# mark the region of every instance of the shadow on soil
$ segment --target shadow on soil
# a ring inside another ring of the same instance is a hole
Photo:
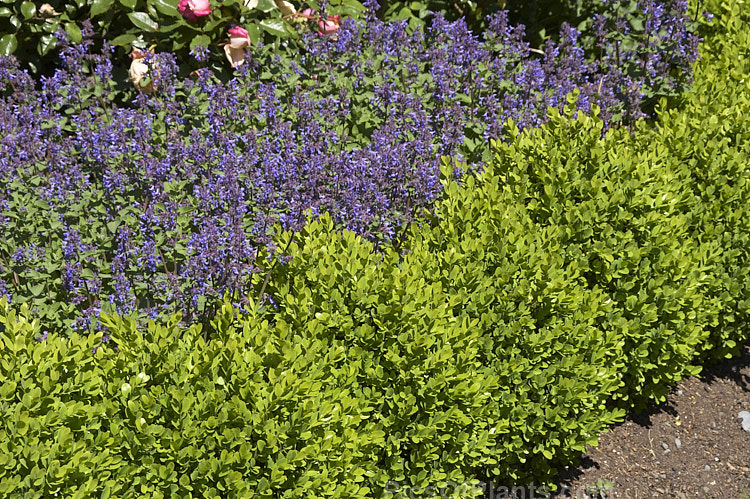
[[[750,366],[750,343],[740,350],[740,354],[730,359],[705,365],[699,377],[709,385],[715,383],[718,379],[730,380],[745,390],[750,391],[750,377],[742,372],[743,368]],[[576,467],[560,470],[556,481],[562,492],[558,495],[551,493],[548,497],[571,497],[566,494],[566,488],[570,487],[571,483],[582,476],[584,472],[593,468],[599,469],[598,463],[584,455],[580,460]],[[514,499],[534,497],[547,497],[543,495],[533,495],[532,489],[525,487],[510,486],[494,483],[486,478],[484,483],[491,485],[485,489],[483,499],[499,499],[503,498]],[[639,413],[626,416],[625,420],[645,428],[650,428],[652,425],[651,420],[655,415],[665,413],[675,416],[679,413],[668,399],[665,403],[657,404],[651,404]],[[596,487],[592,488],[590,498],[606,497],[606,494],[598,496]],[[672,395],[678,387],[671,387],[669,394]],[[624,422],[613,426],[621,426]]]

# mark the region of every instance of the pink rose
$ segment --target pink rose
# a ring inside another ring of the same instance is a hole
[[[314,17],[316,13],[317,12],[310,8],[305,8],[301,13],[302,16],[307,18],[309,19],[313,18],[313,15]]]
[[[232,67],[236,68],[243,64],[245,59],[245,53],[251,42],[247,30],[238,26],[236,26],[228,30],[230,38],[228,43],[224,46],[225,54]]]
[[[318,23],[319,28],[318,35],[330,35],[335,33],[339,29],[340,23],[340,16],[335,15],[333,16],[329,16],[327,21],[320,20]]]
[[[228,32],[230,36],[230,40],[229,45],[235,48],[245,48],[249,46],[251,42],[250,43],[249,33],[243,28],[239,26],[234,27],[229,29]]]
[[[196,22],[198,18],[211,14],[212,10],[210,6],[209,0],[180,0],[178,4],[178,10],[184,18],[191,22]]]

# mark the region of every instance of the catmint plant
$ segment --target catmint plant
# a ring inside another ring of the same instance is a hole
[[[410,31],[406,22],[382,22],[369,12],[365,22],[331,17],[323,10],[304,14],[311,25],[299,48],[281,55],[277,47],[251,43],[244,28],[232,27],[228,47],[239,50],[232,79],[220,79],[207,67],[184,79],[179,77],[179,62],[172,54],[144,51],[133,58],[130,99],[122,105],[116,97],[126,81],[119,81],[109,46],[94,52],[86,26],[81,44],[71,44],[61,32],[61,68],[36,84],[11,57],[0,57],[0,173],[6,181],[0,186],[0,217],[5,228],[0,241],[0,291],[15,301],[32,303],[52,331],[97,329],[102,311],[135,314],[143,320],[181,310],[184,322],[209,322],[217,299],[228,294],[241,306],[264,278],[264,260],[276,250],[272,244],[275,231],[299,229],[308,217],[329,212],[338,225],[378,242],[398,239],[401,229],[440,196],[439,167],[441,155],[466,160],[478,170],[489,151],[489,140],[504,138],[508,119],[525,128],[545,123],[548,107],[562,107],[571,91],[579,90],[578,110],[587,113],[598,107],[607,127],[627,125],[647,113],[642,101],[663,86],[679,90],[689,78],[690,63],[696,58],[695,40],[672,8],[652,8],[644,44],[632,46],[618,42],[623,19],[596,18],[596,50],[587,52],[579,30],[563,25],[558,43],[549,42],[539,54],[527,44],[522,26],[511,26],[505,12],[494,14],[481,38],[462,21],[449,22],[438,14],[427,29]],[[197,63],[205,57],[203,49],[194,49]]]

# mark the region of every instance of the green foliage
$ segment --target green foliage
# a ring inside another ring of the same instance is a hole
[[[509,144],[496,144],[495,158],[476,182],[470,179],[462,189],[450,182],[446,190],[446,205],[435,213],[439,223],[428,238],[418,233],[414,244],[425,244],[418,238],[423,237],[432,250],[444,251],[447,269],[462,269],[463,275],[449,281],[456,293],[471,290],[477,275],[465,259],[451,262],[449,256],[463,244],[482,238],[483,263],[514,261],[511,252],[520,247],[542,284],[533,285],[515,313],[533,305],[542,309],[542,318],[564,316],[560,301],[533,294],[564,279],[546,274],[556,267],[540,248],[552,248],[559,267],[583,285],[575,294],[605,297],[598,305],[600,312],[586,317],[597,327],[623,340],[622,386],[612,397],[618,405],[639,407],[650,399],[662,401],[668,384],[700,369],[691,365],[699,360],[729,356],[748,339],[747,315],[750,304],[747,282],[750,241],[750,175],[746,160],[750,152],[746,68],[736,68],[739,54],[750,41],[736,20],[729,24],[732,36],[709,46],[715,61],[700,64],[696,91],[687,97],[684,108],[662,112],[656,129],[641,121],[636,131],[613,130],[601,138],[602,123],[595,117],[575,116],[574,95],[563,115],[551,109],[551,122],[540,129],[520,132],[509,123]],[[489,251],[518,219],[524,223],[514,230],[499,258]],[[725,6],[726,17],[738,16],[737,6]],[[536,242],[534,234],[545,234],[550,240]],[[506,210],[521,210],[522,215],[510,217]]]
[[[690,229],[698,201],[690,189],[691,173],[688,165],[669,155],[665,146],[654,140],[642,140],[651,135],[645,126],[632,137],[627,131],[615,131],[600,140],[601,122],[595,117],[580,116],[572,120],[573,106],[566,109],[567,117],[553,111],[552,121],[541,132],[520,134],[507,145],[499,145],[496,160],[486,175],[498,175],[498,182],[513,193],[513,199],[526,207],[528,217],[545,229],[559,234],[556,250],[566,261],[565,267],[576,272],[592,292],[604,294],[607,307],[602,315],[594,319],[598,327],[616,334],[625,342],[624,386],[614,398],[638,397],[661,399],[667,383],[696,372],[690,365],[699,345],[706,341],[710,328],[716,326],[721,305],[704,287],[713,270],[711,257],[720,246],[715,241],[702,244],[691,236]]]
[[[97,478],[87,474],[90,469],[106,477],[122,467],[122,458],[114,449],[118,437],[109,426],[106,387],[101,382],[101,374],[90,352],[98,338],[74,336],[68,341],[59,336],[41,344],[37,340],[41,335],[39,319],[30,320],[27,306],[22,306],[19,312],[10,310],[5,300],[0,298],[0,372],[3,382],[0,387],[0,495],[7,497],[22,495],[30,497],[48,497],[55,493],[71,497],[84,497],[103,487],[97,485]],[[119,486],[113,482],[114,493],[118,492]]]
[[[79,497],[94,495],[118,497],[181,495],[188,497],[270,497],[283,490],[285,497],[367,497],[365,481],[378,474],[371,459],[386,438],[380,421],[371,417],[372,408],[368,387],[358,388],[351,383],[356,373],[343,347],[293,333],[285,323],[274,323],[250,316],[235,324],[234,312],[228,304],[216,318],[219,337],[206,344],[199,327],[177,330],[178,316],[165,325],[151,324],[147,331],[138,331],[131,320],[113,317],[107,323],[121,350],[99,349],[92,355],[96,337],[52,337],[38,343],[39,321],[29,321],[27,306],[16,313],[0,301],[1,349],[0,444],[0,496]]]
[[[501,10],[508,10],[513,25],[523,23],[534,47],[551,36],[556,36],[560,26],[564,22],[577,26],[592,16],[603,3],[599,0],[460,0],[456,1],[442,0],[380,0],[380,13],[387,19],[408,20],[412,26],[428,23],[432,12],[440,12],[449,20],[464,18],[469,26],[474,30],[480,32],[486,27],[486,17]]]
[[[0,437],[10,459],[0,474],[3,492],[36,490],[42,495],[102,492],[107,487],[118,496],[163,492],[240,496],[255,493],[285,497],[370,497],[392,480],[421,484],[464,480],[463,470],[491,461],[492,427],[490,396],[497,388],[498,378],[483,366],[478,355],[482,334],[469,320],[457,320],[452,313],[461,297],[447,298],[440,285],[426,286],[418,265],[400,266],[396,253],[376,257],[372,245],[351,234],[336,235],[330,220],[309,225],[290,249],[296,255],[291,268],[272,285],[280,300],[274,311],[244,310],[242,317],[227,303],[212,324],[212,340],[206,344],[199,326],[180,331],[178,316],[165,325],[152,324],[142,332],[131,319],[105,316],[103,320],[120,351],[100,347],[93,357],[90,352],[98,338],[56,337],[39,342],[39,321],[28,323],[28,307],[22,307],[20,323],[4,301],[0,310],[0,323],[7,325],[3,338],[2,377],[10,382],[1,415],[13,432]],[[60,427],[73,430],[65,444],[81,453],[62,462],[70,463],[53,482],[42,471],[52,466],[49,455]],[[39,445],[38,453],[20,458],[24,438]],[[50,403],[27,410],[26,391]],[[48,408],[56,414],[75,414],[75,423],[63,417],[44,425]],[[29,423],[22,436],[15,432],[16,419]],[[79,470],[89,469],[84,481]]]
[[[132,47],[147,48],[174,53],[180,62],[192,61],[189,51],[198,44],[212,50],[212,67],[220,72],[228,72],[223,50],[219,44],[228,40],[227,30],[234,24],[247,28],[253,46],[259,42],[285,44],[297,37],[302,20],[282,13],[274,0],[224,0],[211,2],[212,13],[193,22],[186,19],[177,11],[178,0],[53,0],[43,8],[30,1],[0,0],[0,55],[13,54],[35,73],[46,71],[56,62],[54,50],[58,43],[55,33],[62,29],[73,43],[80,43],[85,20],[91,19],[97,44],[104,40],[117,47],[123,47],[127,52]],[[328,13],[349,17],[360,15],[364,8],[358,0],[334,0],[327,8]],[[316,1],[306,3],[317,7]]]
[[[1,375],[12,383],[2,407],[2,419],[16,425],[16,415],[30,425],[23,435],[7,433],[9,460],[0,478],[5,493],[35,490],[42,495],[88,493],[112,487],[111,493],[126,497],[158,491],[208,492],[238,496],[265,491],[285,497],[378,497],[390,481],[412,487],[466,482],[477,469],[498,469],[513,477],[513,467],[527,461],[533,467],[569,454],[568,445],[580,450],[623,412],[603,410],[605,398],[617,387],[617,339],[585,324],[572,336],[565,326],[581,315],[568,295],[580,290],[580,283],[560,282],[560,316],[541,320],[537,309],[515,314],[514,286],[538,271],[528,264],[519,275],[497,283],[495,274],[453,273],[455,279],[472,276],[479,285],[471,292],[454,292],[449,283],[427,277],[458,260],[415,250],[403,257],[395,251],[373,252],[373,245],[350,233],[337,234],[328,218],[309,224],[288,246],[293,259],[286,268],[276,268],[268,289],[276,303],[272,308],[237,310],[227,303],[213,321],[211,341],[205,342],[200,326],[180,329],[178,315],[164,325],[152,323],[144,332],[129,318],[103,316],[103,321],[119,350],[103,347],[90,354],[100,337],[52,336],[41,342],[39,321],[29,322],[26,305],[18,315],[3,301],[0,322],[4,325]],[[39,471],[52,465],[47,456],[61,427],[71,429],[69,448],[80,450],[55,482]],[[467,270],[482,269],[482,240],[466,241],[459,250],[472,257]],[[40,447],[38,455],[20,457],[26,438]],[[27,410],[27,393],[36,394],[50,403]],[[518,332],[543,320],[547,328],[524,336]],[[72,415],[47,423],[49,412]],[[586,309],[598,307],[594,296],[583,300]],[[518,292],[542,296],[529,284]],[[591,367],[581,368],[582,359],[590,359]],[[555,273],[567,273],[554,261]]]
[[[624,410],[606,408],[606,403],[621,385],[619,371],[624,368],[623,342],[617,331],[600,326],[612,309],[601,289],[589,289],[580,269],[561,244],[566,234],[558,227],[548,226],[533,219],[528,209],[489,167],[477,180],[470,176],[462,187],[451,181],[447,183],[444,202],[437,208],[435,227],[415,229],[409,250],[430,256],[423,258],[421,271],[428,283],[435,280],[451,295],[463,297],[454,314],[475,323],[483,338],[483,361],[500,379],[499,388],[492,396],[493,418],[501,435],[491,453],[495,461],[485,472],[520,484],[522,480],[547,479],[554,472],[551,463],[568,461],[588,444],[594,444],[605,426],[623,417]],[[448,180],[453,173],[447,165],[443,172]]]
[[[349,232],[335,233],[330,219],[325,217],[321,222],[311,222],[290,246],[291,262],[275,274],[269,290],[276,303],[273,312],[274,319],[327,345],[339,346],[344,350],[354,377],[352,387],[365,394],[373,412],[370,423],[376,423],[386,434],[375,461],[380,472],[373,482],[381,488],[389,481],[414,487],[463,482],[469,470],[496,462],[492,450],[503,427],[492,418],[492,395],[499,387],[499,377],[484,364],[481,354],[486,341],[475,320],[458,316],[453,312],[463,306],[463,296],[447,294],[441,282],[429,283],[424,274],[425,254],[412,254],[402,258],[392,250],[377,254],[371,244]]]
[[[750,310],[750,173],[747,160],[750,155],[750,84],[747,78],[750,64],[742,55],[750,48],[750,33],[747,28],[750,21],[750,13],[741,2],[712,2],[704,7],[715,13],[716,18],[707,31],[707,42],[702,45],[702,59],[696,67],[694,90],[685,98],[684,109],[665,110],[660,117],[660,127],[651,134],[663,143],[668,162],[685,164],[691,176],[687,181],[697,202],[691,210],[690,236],[700,245],[703,256],[702,265],[710,266],[712,272],[701,285],[706,294],[716,299],[718,305],[709,339],[702,347],[702,356],[708,359],[719,360],[737,351],[750,337],[748,329],[748,314]],[[646,145],[650,137],[644,136],[641,141]]]

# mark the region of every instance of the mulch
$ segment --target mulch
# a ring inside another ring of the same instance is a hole
[[[682,499],[704,498],[750,499],[750,434],[743,429],[738,414],[742,411],[750,411],[750,345],[746,345],[739,356],[705,368],[699,376],[683,379],[672,388],[665,403],[652,405],[640,413],[627,416],[624,421],[600,436],[598,447],[588,446],[578,465],[563,468],[555,481],[560,489],[554,497],[590,499],[642,499],[649,498]],[[485,487],[484,499],[539,499],[550,495],[529,488],[501,487]]]
[[[579,467],[563,469],[557,480],[561,487],[561,497],[620,498],[750,498],[750,434],[743,429],[737,413],[750,410],[750,344],[742,350],[742,355],[705,369],[699,376],[684,379],[672,389],[666,402],[648,408],[639,414],[630,416],[601,436],[598,447],[588,447]]]

